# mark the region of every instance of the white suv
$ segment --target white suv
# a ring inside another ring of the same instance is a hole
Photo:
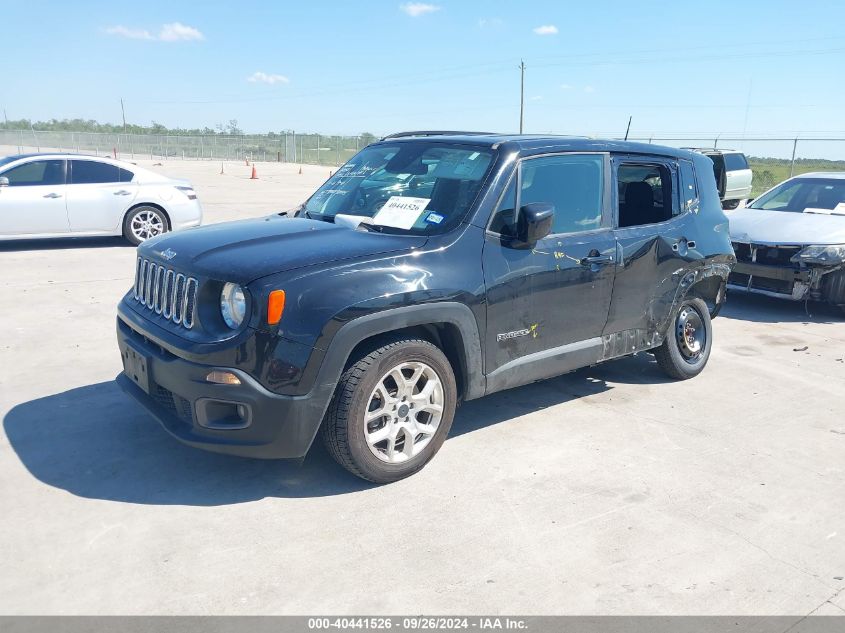
[[[690,148],[711,158],[714,165],[714,173],[723,208],[729,210],[744,206],[747,200],[751,197],[752,185],[752,171],[744,154],[735,150]]]

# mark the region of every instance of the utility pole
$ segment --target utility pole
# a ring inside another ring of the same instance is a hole
[[[630,117],[629,115],[629,120],[627,126],[625,135],[624,140],[627,141],[630,129],[632,118],[632,114]]]
[[[520,77],[520,109],[519,132],[521,134],[523,133],[524,115],[524,80],[525,68],[524,60],[521,60],[519,68],[521,72]]]
[[[126,123],[124,106],[124,102],[122,98],[120,99],[122,115],[123,123],[124,134],[126,134]]]
[[[5,108],[4,107],[3,111],[5,126],[7,129],[8,127],[8,121]]]

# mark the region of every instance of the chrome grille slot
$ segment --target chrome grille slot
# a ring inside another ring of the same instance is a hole
[[[193,328],[196,306],[196,297],[198,290],[198,280],[146,259],[138,258],[133,296],[140,305],[176,324],[189,329]]]
[[[162,314],[163,293],[164,287],[163,280],[165,269],[159,265],[156,272],[154,298],[154,309],[157,314]]]
[[[183,301],[185,289],[186,276],[180,273],[176,275],[174,290],[174,313],[172,319],[174,323],[179,324],[182,322],[183,311],[184,309]]]
[[[164,294],[162,313],[166,319],[171,319],[173,312],[172,308],[173,306],[173,290],[175,275],[174,270],[168,269],[164,277],[164,281],[163,296]]]
[[[185,307],[183,311],[183,325],[187,328],[191,328],[193,324],[193,321],[198,284],[197,279],[189,278],[186,283],[186,288],[184,300],[185,302]]]
[[[159,267],[154,263],[150,262],[148,266],[145,295],[145,305],[152,310],[154,303],[155,280],[156,274],[156,269]]]

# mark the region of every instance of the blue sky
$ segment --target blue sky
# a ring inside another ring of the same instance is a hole
[[[633,135],[845,132],[845,3],[805,1],[611,2],[433,0],[407,3],[403,0],[236,2],[145,2],[1,2],[0,41],[5,52],[0,100],[10,119],[79,117],[119,122],[121,97],[125,98],[128,121],[188,127],[212,126],[234,118],[248,132],[291,129],[336,134],[434,128],[515,131],[518,127],[520,58],[527,64],[525,131],[582,134],[622,134],[631,114]]]

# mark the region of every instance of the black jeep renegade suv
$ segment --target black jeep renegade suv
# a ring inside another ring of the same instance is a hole
[[[139,246],[135,284],[118,306],[117,335],[125,369],[117,381],[181,441],[207,450],[265,458],[304,457],[319,431],[334,459],[353,473],[375,482],[391,482],[416,472],[430,460],[447,437],[458,403],[614,358],[651,350],[661,368],[677,380],[693,377],[704,368],[712,348],[711,320],[725,300],[725,282],[735,261],[709,158],[700,154],[652,145],[561,137],[419,132],[390,136],[358,153],[293,213],[161,235]]]

